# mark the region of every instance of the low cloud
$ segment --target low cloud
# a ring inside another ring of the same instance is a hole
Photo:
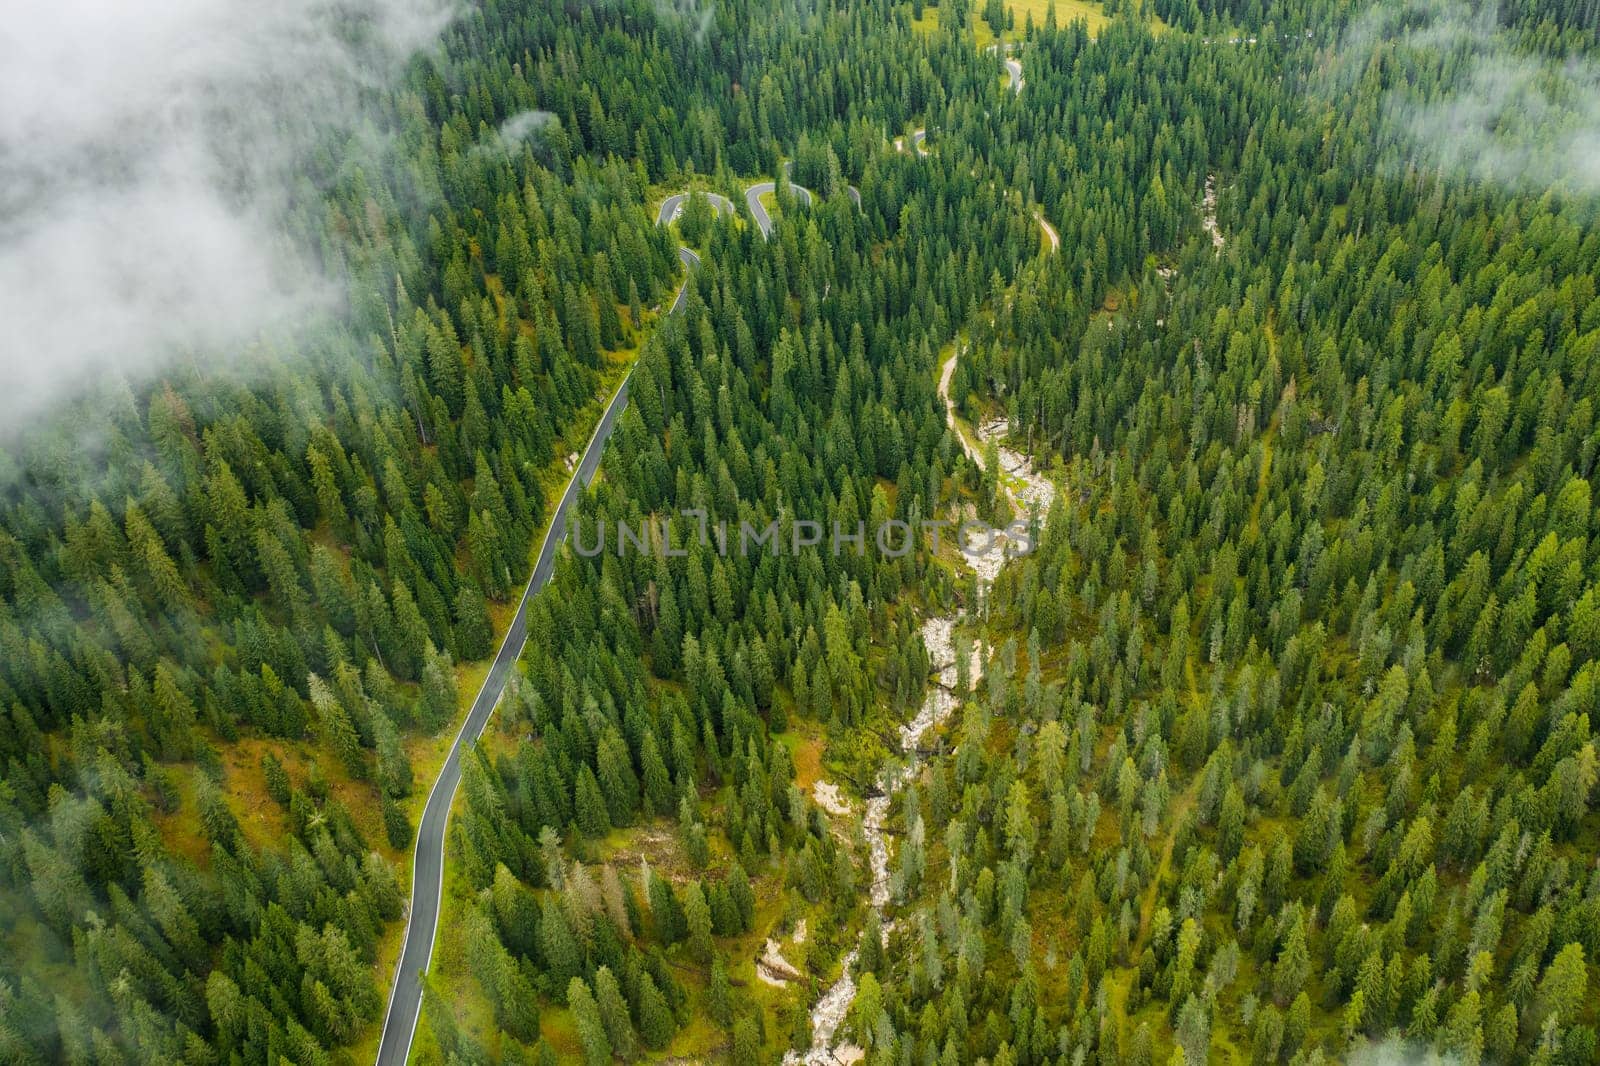
[[[1351,22],[1327,72],[1330,87],[1343,92],[1375,71],[1374,64],[1382,63],[1386,85],[1379,116],[1385,132],[1405,146],[1410,164],[1520,189],[1562,186],[1577,192],[1600,192],[1600,64],[1587,57],[1536,55],[1518,47],[1500,24],[1493,4],[1475,8],[1459,0],[1395,0],[1375,6]]]
[[[106,378],[138,381],[183,356],[216,368],[239,364],[262,333],[293,329],[338,303],[339,288],[287,241],[281,221],[293,195],[317,191],[304,178],[313,150],[332,139],[361,136],[377,91],[392,85],[408,55],[434,40],[451,15],[446,0],[279,0],[257,5],[218,0],[167,0],[155,5],[106,4],[101,0],[58,0],[12,13],[0,27],[0,311],[6,332],[0,347],[0,434],[11,435],[58,401]]]
[[[510,145],[521,143],[547,127],[560,124],[558,117],[551,112],[540,110],[528,110],[514,115],[504,122],[499,131],[500,138],[505,144]]]
[[[1350,1049],[1347,1060],[1351,1066],[1460,1066],[1461,1058],[1451,1053],[1440,1053],[1423,1044],[1394,1039],[1388,1039],[1354,1046]]]
[[[711,0],[653,0],[653,5],[657,15],[664,23],[680,22],[686,25],[694,37],[697,44],[704,43],[715,19],[715,7]]]

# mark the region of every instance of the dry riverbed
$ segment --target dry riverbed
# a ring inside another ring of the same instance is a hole
[[[889,818],[894,796],[904,784],[916,777],[927,757],[924,753],[937,731],[956,710],[959,673],[954,632],[960,618],[952,614],[926,618],[921,631],[935,678],[917,715],[900,727],[898,738],[903,757],[890,759],[879,773],[873,795],[866,800],[861,822],[869,853],[870,901],[887,939],[895,924],[885,913],[891,901]],[[848,1066],[865,1058],[864,1050],[840,1035],[856,990],[853,968],[860,949],[852,949],[843,960],[841,977],[819,999],[810,1012],[812,1046],[785,1054],[784,1066]],[[1054,497],[1054,485],[1037,471],[1028,457],[999,445],[1000,476],[1009,500],[1024,514],[1036,505],[1042,515]],[[1010,557],[1003,537],[994,537],[985,545],[975,543],[961,555],[986,586]],[[836,819],[854,817],[854,808],[835,784],[819,779],[812,788],[817,805]],[[784,963],[776,942],[769,939],[758,972],[773,984],[787,976],[775,964]],[[948,393],[956,357],[952,356],[941,369],[939,388],[953,430],[956,424]],[[972,646],[967,681],[972,684],[979,678],[989,651],[977,642]],[[979,443],[1008,436],[1004,421],[990,421],[979,428]],[[985,460],[962,436],[963,446],[981,468]],[[803,926],[795,935],[803,940]]]

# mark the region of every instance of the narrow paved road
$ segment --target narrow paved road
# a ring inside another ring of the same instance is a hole
[[[631,371],[609,401],[550,521],[531,576],[486,677],[429,794],[418,830],[407,928],[376,1059],[379,1066],[403,1066],[409,1057],[421,1006],[421,976],[430,966],[441,906],[445,840],[450,810],[461,776],[460,752],[477,741],[499,700],[526,640],[526,611],[531,600],[549,582],[558,548],[565,537],[570,505],[592,481],[618,414],[626,407]],[[676,194],[663,204],[657,221],[675,219],[687,194]],[[692,250],[680,246],[678,254],[688,272],[701,262]],[[683,306],[690,281],[687,277],[669,308],[673,314]],[[712,193],[710,197],[717,210],[732,213],[732,203]]]
[[[924,129],[919,129],[914,131],[911,138],[913,146],[919,156],[926,156],[930,154],[924,146],[927,131]]]
[[[745,192],[746,205],[764,238],[769,238],[774,224],[760,197],[776,192],[776,183],[772,181],[763,181],[750,186]],[[812,191],[792,181],[788,185],[795,198],[809,208],[815,205],[816,198]],[[858,210],[862,204],[860,190],[852,185],[846,185],[846,192]],[[792,171],[793,161],[786,161],[783,166],[786,176]]]
[[[1036,210],[1035,217],[1050,245],[1050,252],[1055,253],[1060,251],[1060,237],[1058,232],[1044,217],[1041,211]],[[1012,74],[1014,91],[1020,92],[1022,84],[1021,66],[1019,62],[1007,58],[1005,62],[1008,72]],[[918,129],[910,136],[917,155],[926,157],[930,153],[922,146],[926,136],[926,129]],[[904,152],[904,138],[895,138],[892,143],[897,152]]]
[[[691,271],[700,265],[700,256],[688,247],[680,246],[678,250],[678,257],[685,267],[686,271]],[[690,280],[686,278],[669,309],[669,313],[677,313],[685,303]]]
[[[918,129],[911,134],[911,141],[917,155],[925,157],[931,154],[923,146],[927,131],[923,129]],[[893,140],[893,147],[898,152],[903,152],[905,148],[904,138],[898,137]]]
[[[764,238],[770,237],[774,223],[759,197],[776,192],[776,183],[772,181],[765,181],[751,185],[745,192],[746,204]],[[814,203],[812,193],[804,187],[791,182],[789,186],[791,193],[808,208]]]
[[[1008,78],[1008,87],[1015,93],[1019,93],[1025,84],[1020,61],[1010,58],[1010,54],[1019,48],[1018,42],[1007,42],[1003,48],[997,44],[992,44],[984,50],[987,54],[996,55],[1002,55],[1002,59]]]
[[[1035,216],[1049,243],[1052,254],[1060,251],[1060,237],[1058,232],[1044,217],[1041,211],[1036,211]],[[1006,57],[1003,61],[1011,80],[1010,85],[1013,91],[1019,93],[1024,84],[1020,62]],[[926,136],[926,129],[917,129],[911,136],[912,143],[919,156],[926,156],[930,153],[922,146]],[[894,138],[893,145],[897,152],[904,152],[904,138]],[[994,52],[996,48],[992,45],[988,51]]]
[[[663,202],[658,212],[657,225],[667,225],[677,220],[690,194],[688,191],[667,197]],[[705,192],[704,195],[716,213],[731,215],[735,212],[731,201],[717,193]]]
[[[760,197],[776,192],[776,181],[762,181],[748,187],[743,194],[747,209],[764,238],[769,238],[775,223]],[[680,217],[690,193],[677,193],[665,199],[658,212],[657,225],[669,225]],[[709,192],[704,194],[716,213],[732,216],[735,212],[734,203],[724,196]],[[790,189],[796,199],[809,208],[815,204],[816,198],[809,189],[791,182]],[[698,256],[686,248],[680,248],[679,254],[688,268],[698,264]],[[860,192],[855,186],[848,186],[846,190],[858,208],[861,204]],[[676,311],[682,302],[684,294],[681,290],[679,296],[672,309]],[[785,162],[785,174],[792,166],[792,162]]]

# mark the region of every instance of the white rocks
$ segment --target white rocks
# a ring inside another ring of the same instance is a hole
[[[838,1062],[837,1053],[855,1046],[851,1044],[834,1045],[834,1039],[850,1010],[850,1001],[856,998],[856,978],[849,972],[856,963],[856,949],[852,949],[845,959],[845,972],[811,1009],[811,1046],[800,1052],[787,1052],[784,1056],[784,1066],[833,1066]]]
[[[756,962],[757,977],[764,982],[775,987],[786,987],[790,981],[803,980],[803,975],[783,957],[779,944],[772,937],[765,941],[763,954]]]
[[[942,675],[945,670],[955,665],[955,653],[953,639],[954,619],[947,617],[931,617],[923,623],[922,634],[930,665],[936,673]]]
[[[980,442],[986,443],[994,439],[997,443],[997,453],[1004,490],[1012,503],[1024,517],[1036,507],[1041,517],[1046,513],[1055,496],[1055,485],[1035,469],[1029,456],[998,443],[1008,438],[1010,431],[1009,422],[1001,417],[984,422],[978,429]]]
[[[853,808],[835,784],[824,780],[818,780],[813,786],[813,796],[816,803],[827,813],[836,817],[849,817],[853,812]]]
[[[889,859],[886,830],[891,796],[887,793],[868,800],[863,818],[863,825],[869,848],[869,897],[873,908],[881,913],[890,900],[888,863]],[[899,775],[891,779],[882,780],[881,784],[891,784],[897,788],[901,782]]]
[[[940,683],[930,687],[925,702],[916,715],[899,729],[899,742],[910,757],[907,761],[891,761],[877,779],[877,794],[867,799],[862,817],[863,832],[868,846],[870,904],[881,918],[890,900],[889,848],[887,830],[893,795],[915,772],[922,760],[916,749],[955,710],[956,700],[951,691],[957,680],[953,639],[954,617],[932,617],[923,622],[922,635]],[[851,969],[859,953],[854,948],[844,959],[842,975],[811,1010],[812,1045],[804,1051],[789,1051],[784,1058],[785,1066],[839,1066],[859,1061],[865,1054],[859,1047],[848,1042],[833,1043],[857,990]],[[819,806],[839,816],[852,812],[834,784],[820,780],[812,788]],[[972,677],[976,677],[982,665],[981,651],[975,647]],[[796,930],[797,943],[802,939],[801,929]],[[884,923],[885,937],[892,924]]]
[[[1035,507],[1042,518],[1054,500],[1054,484],[1037,472],[1028,456],[998,443],[1009,438],[1010,426],[1005,418],[992,418],[980,424],[976,429],[979,445],[996,440],[1002,488],[1020,516],[1026,517]],[[957,542],[968,563],[986,582],[992,580],[1007,557],[1004,550],[1007,542],[998,537],[986,544],[981,538],[973,537],[974,543]],[[950,390],[957,359],[966,350],[964,346],[946,360],[941,369],[938,391],[945,404],[947,425],[956,434],[966,455],[981,468],[985,461],[982,448],[974,446],[959,430]]]
[[[958,679],[953,635],[955,617],[928,617],[921,631],[939,682],[929,688],[924,704],[912,719],[900,727],[898,739],[909,759],[889,763],[878,776],[877,793],[866,801],[861,823],[868,847],[870,904],[881,918],[890,900],[888,825],[893,796],[918,769],[922,760],[917,750],[957,707],[953,691]],[[785,1066],[840,1066],[858,1061],[865,1056],[860,1048],[848,1042],[833,1043],[857,990],[851,970],[858,953],[854,948],[843,961],[843,974],[811,1010],[812,1045],[804,1051],[790,1051],[784,1058]],[[813,795],[823,809],[840,816],[852,813],[836,786],[823,780],[813,785]],[[975,680],[981,672],[986,651],[980,646],[973,647],[970,678]],[[796,943],[803,941],[803,926],[796,929]],[[771,981],[758,962],[757,971],[763,980]],[[885,938],[893,924],[883,923]],[[768,956],[776,945],[768,940]]]

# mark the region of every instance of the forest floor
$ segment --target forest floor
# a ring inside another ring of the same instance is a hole
[[[769,938],[779,944],[784,959],[811,982],[813,965],[824,975],[837,970],[838,945],[853,937],[858,927],[807,903],[788,887],[785,865],[766,863],[749,873],[757,900],[753,931],[738,937],[717,937],[718,949],[727,966],[730,983],[753,996],[766,1012],[769,1039],[781,1044],[788,1039],[789,1024],[801,1009],[796,1000],[794,983],[777,987],[762,980],[756,966]],[[710,833],[711,861],[702,869],[685,853],[674,818],[659,817],[614,830],[601,840],[578,843],[586,865],[598,879],[603,868],[610,865],[625,882],[637,879],[642,863],[680,887],[696,877],[725,874],[736,856],[720,833]],[[440,935],[430,973],[432,991],[448,995],[451,1014],[461,1034],[480,1044],[493,1061],[503,1057],[490,1003],[470,970],[461,936]],[[711,1020],[706,998],[711,969],[690,959],[683,944],[666,952],[674,977],[689,996],[691,1021],[661,1052],[640,1051],[646,1061],[715,1061],[725,1049],[727,1035]],[[441,930],[460,930],[464,922],[463,909],[475,894],[463,876],[454,833],[447,837]],[[541,1015],[541,1029],[562,1062],[581,1061],[582,1052],[570,1010],[547,1004]],[[781,737],[794,752],[798,779],[820,772],[822,729],[814,722],[792,719],[795,727]],[[430,1009],[425,1006],[413,1047],[413,1063],[440,1063]],[[492,754],[512,754],[522,737],[496,728],[493,718],[483,737]],[[810,934],[798,939],[794,933],[803,921]],[[357,1060],[377,1044],[354,1048]]]
[[[822,755],[826,740],[823,729],[814,721],[808,719],[790,718],[790,731],[780,735],[788,747],[795,767],[795,785],[804,792],[810,793],[817,780],[822,777]]]

